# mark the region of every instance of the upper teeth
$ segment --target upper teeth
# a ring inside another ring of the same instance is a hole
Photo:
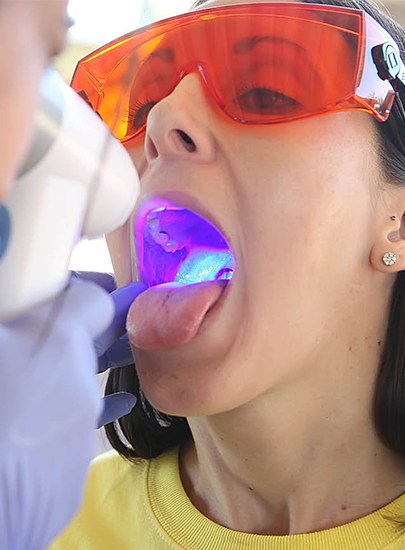
[[[175,239],[169,241],[164,245],[163,245],[166,251],[169,252],[175,252],[180,249],[179,244]]]
[[[157,244],[164,245],[165,245],[168,243],[169,239],[169,235],[165,232],[162,232],[152,235],[154,240]]]
[[[174,239],[170,239],[169,235],[165,232],[160,230],[160,220],[157,218],[153,218],[148,220],[148,227],[151,235],[153,239],[156,243],[160,245],[168,252],[176,252],[179,248],[179,243]]]

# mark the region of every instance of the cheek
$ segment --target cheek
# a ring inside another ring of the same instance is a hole
[[[134,280],[133,275],[134,268],[132,264],[131,251],[131,232],[132,222],[128,221],[125,225],[110,233],[106,238],[117,284],[120,287],[128,284]]]
[[[319,158],[322,147],[319,143],[318,151],[300,147],[292,157],[296,162],[287,162],[281,148],[272,155],[272,164],[268,161],[249,173],[249,181],[256,182],[248,190],[243,185],[239,191],[239,205],[244,227],[241,250],[241,261],[245,272],[249,303],[246,315],[250,321],[246,323],[252,340],[260,341],[264,350],[288,348],[291,341],[300,341],[303,345],[313,346],[315,334],[322,334],[339,316],[344,317],[350,289],[365,275],[370,243],[370,203],[369,186],[364,177],[365,169],[361,164],[349,161],[343,165],[339,155],[326,154]]]
[[[140,177],[144,172],[146,170],[147,164],[144,152],[144,137],[132,141],[130,145],[126,147],[127,151],[131,158],[138,172]]]
[[[136,272],[136,256],[133,249],[133,225],[134,223],[133,214],[124,225],[108,235],[106,239],[113,267],[116,280],[118,286],[124,286],[137,279]],[[142,146],[140,144],[135,147],[126,148],[140,176],[144,169],[145,159]]]

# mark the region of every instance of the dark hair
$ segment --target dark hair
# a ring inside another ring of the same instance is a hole
[[[385,339],[383,343],[379,370],[376,382],[374,402],[374,418],[375,428],[381,439],[390,449],[405,457],[405,273],[400,271],[393,286],[388,324]],[[110,371],[106,389],[106,395],[119,391],[128,391],[137,396],[139,402],[130,414],[119,420],[118,424],[111,424],[106,427],[107,436],[111,444],[119,453],[128,458],[144,457],[151,458],[184,442],[191,436],[187,419],[168,416],[159,412],[150,404],[142,393],[134,365]],[[388,180],[393,184],[405,184],[405,118],[402,103],[405,103],[405,91],[401,90],[397,96],[392,112],[387,122],[381,123],[375,122],[383,170]],[[367,0],[301,0],[305,3],[315,3],[362,9],[368,13],[385,28],[398,44],[403,58],[405,50],[405,30],[391,18],[389,14]],[[204,0],[199,0],[194,6],[204,4]]]

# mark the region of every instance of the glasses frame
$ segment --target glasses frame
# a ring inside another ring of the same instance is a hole
[[[325,109],[325,112],[359,109],[370,113],[380,122],[386,121],[390,114],[396,93],[401,89],[405,90],[405,66],[401,58],[398,45],[386,30],[368,14],[362,10],[328,5],[279,2],[238,4],[202,9],[166,19],[129,33],[110,42],[84,57],[78,63],[71,82],[72,87],[100,116],[122,143],[129,143],[145,131],[145,126],[130,135],[120,134],[117,130],[126,100],[129,98],[132,82],[131,65],[124,70],[118,85],[117,100],[111,107],[109,115],[103,114],[103,106],[108,105],[105,90],[111,76],[132,55],[141,48],[146,48],[175,30],[215,18],[239,15],[268,16],[302,13],[303,20],[306,14],[313,12],[332,21],[335,17],[337,26],[345,15],[360,18],[360,59],[358,65],[357,82],[351,98],[344,98],[333,108]],[[221,101],[203,66],[197,62],[181,69],[173,81],[173,87],[169,95],[186,75],[196,71],[221,109]],[[368,89],[365,74],[372,75],[381,90],[372,97]],[[247,124],[273,124],[278,122],[254,121],[245,120],[232,116],[235,121]],[[279,122],[320,115],[324,111],[284,119]]]

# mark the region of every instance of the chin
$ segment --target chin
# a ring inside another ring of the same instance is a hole
[[[140,385],[144,394],[153,407],[165,414],[181,417],[195,417],[210,416],[224,413],[244,405],[248,401],[255,396],[255,388],[249,388],[248,384],[239,382],[243,376],[238,376],[235,372],[235,367],[238,363],[232,353],[226,360],[209,362],[207,360],[191,363],[178,353],[159,353],[136,350],[135,355],[135,362]]]
[[[182,417],[193,416],[205,416],[212,413],[214,408],[212,401],[217,401],[211,388],[215,383],[207,374],[203,375],[195,369],[186,369],[193,372],[185,373],[184,368],[172,369],[167,360],[163,363],[156,357],[150,357],[155,354],[141,352],[136,354],[135,362],[140,385],[144,394],[153,407],[162,412],[169,415]]]

